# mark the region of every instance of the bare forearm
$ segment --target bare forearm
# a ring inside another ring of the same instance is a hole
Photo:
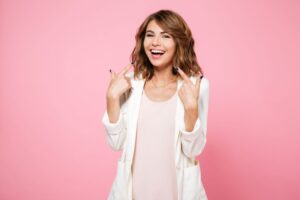
[[[184,118],[185,123],[185,127],[186,131],[188,131],[189,132],[193,130],[198,117],[198,109],[196,108],[188,108],[190,109],[185,109]]]
[[[109,119],[110,122],[113,123],[117,122],[119,117],[120,111],[120,101],[118,97],[107,97],[107,112]]]

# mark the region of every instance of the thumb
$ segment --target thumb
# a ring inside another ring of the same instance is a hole
[[[200,86],[201,80],[200,76],[197,76],[196,83],[195,82],[195,87],[197,95],[198,98],[199,96],[200,90]]]

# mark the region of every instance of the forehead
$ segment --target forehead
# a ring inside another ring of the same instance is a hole
[[[151,20],[147,26],[146,31],[151,30],[155,32],[164,32],[165,31],[155,20]]]

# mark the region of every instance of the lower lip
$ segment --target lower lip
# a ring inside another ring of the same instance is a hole
[[[151,54],[152,56],[153,57],[151,58],[158,59],[163,55],[165,54],[159,55],[161,54],[154,55],[156,54]]]

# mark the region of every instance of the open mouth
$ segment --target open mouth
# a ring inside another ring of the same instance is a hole
[[[160,50],[151,49],[150,51],[152,55],[154,58],[158,58],[162,56],[165,52],[166,51]]]

